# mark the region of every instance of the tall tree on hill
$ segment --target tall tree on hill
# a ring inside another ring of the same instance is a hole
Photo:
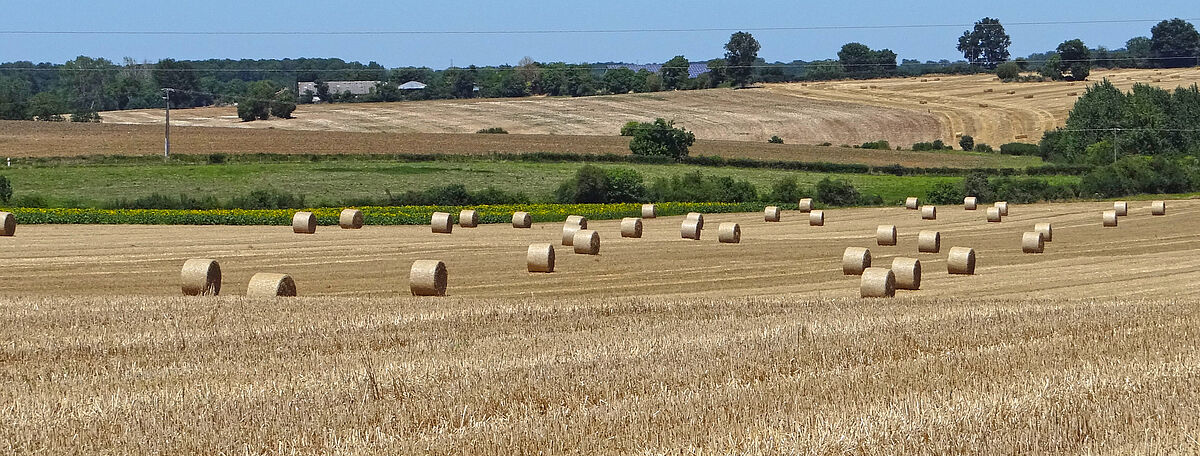
[[[753,70],[752,65],[757,58],[757,54],[761,47],[758,41],[749,33],[739,31],[731,35],[729,42],[725,46],[725,58],[727,62],[726,73],[730,81],[742,87],[749,83]]]
[[[1165,20],[1152,27],[1151,50],[1158,61],[1158,66],[1170,68],[1187,67],[1197,64],[1197,55],[1200,55],[1200,34],[1192,24],[1176,17],[1175,19]]]
[[[1086,80],[1090,73],[1091,65],[1091,52],[1081,40],[1077,39],[1062,42],[1056,49],[1061,59],[1062,64],[1060,70],[1066,70],[1070,72],[1070,76],[1065,78],[1074,81],[1081,81]]]
[[[985,17],[975,23],[973,30],[965,31],[959,39],[957,48],[970,63],[983,66],[990,69],[1007,60],[1010,56],[1008,48],[1011,44],[1011,39],[1001,24],[998,19]]]
[[[855,42],[844,45],[838,53],[839,61],[841,65],[850,76],[858,78],[864,78],[888,76],[894,74],[896,69],[896,54],[888,49],[874,50],[863,44]]]
[[[683,83],[687,81],[689,77],[689,69],[690,63],[684,56],[678,55],[666,62],[662,67],[661,73],[665,90],[684,89]]]

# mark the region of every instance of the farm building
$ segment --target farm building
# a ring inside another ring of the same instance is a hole
[[[381,81],[328,81],[329,93],[339,94],[349,92],[354,95],[360,95],[369,94],[376,85],[382,83]],[[297,93],[302,94],[307,90],[316,93],[316,82],[297,82]]]

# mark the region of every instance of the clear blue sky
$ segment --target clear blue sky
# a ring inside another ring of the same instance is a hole
[[[434,1],[412,2],[370,1],[218,1],[196,2],[107,0],[48,2],[0,0],[6,6],[0,18],[0,30],[74,31],[87,30],[286,31],[632,29],[655,28],[737,28],[839,25],[968,24],[984,16],[999,17],[1003,23],[1069,20],[1200,18],[1200,4],[1192,0],[1162,1],[1097,0],[1086,2],[1025,1],[962,2],[958,1],[864,1],[806,2],[775,0],[751,2],[709,1],[641,1],[617,0],[584,2],[486,1]],[[19,35],[0,35],[0,61],[27,60],[59,63],[81,54],[118,60],[127,56],[138,60],[228,58],[338,57],[350,61],[375,61],[388,67],[416,65],[443,68],[449,66],[512,64],[527,55],[539,61],[594,62],[598,61],[661,62],[680,53],[695,61],[719,57],[730,32],[510,35],[248,36]],[[793,31],[752,31],[762,45],[760,56],[771,62],[833,58],[842,44],[855,40],[876,48],[890,48],[902,58],[928,60],[961,58],[953,47],[964,28]],[[1122,47],[1129,37],[1149,34],[1150,22],[1053,26],[1008,26],[1013,57],[1051,49],[1065,39],[1080,38],[1090,46]]]

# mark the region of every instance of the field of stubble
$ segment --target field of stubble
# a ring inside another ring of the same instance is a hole
[[[435,236],[425,227],[369,227],[357,232],[322,227],[315,236],[292,235],[287,227],[20,226],[16,238],[0,238],[0,446],[15,453],[400,454],[474,454],[1081,453],[1172,453],[1196,451],[1199,424],[1200,304],[1193,291],[1200,274],[1200,201],[1172,201],[1166,217],[1150,217],[1145,202],[1135,202],[1117,229],[1099,226],[1104,202],[1015,206],[1003,224],[986,224],[982,214],[945,206],[935,222],[899,208],[830,210],[825,227],[809,227],[796,212],[785,212],[783,223],[766,224],[759,214],[712,215],[705,225],[737,220],[744,227],[741,245],[719,245],[713,228],[698,242],[678,239],[678,217],[648,220],[644,239],[620,239],[613,221],[593,221],[604,241],[599,257],[575,256],[560,248],[558,273],[535,276],[523,271],[525,246],[558,240],[558,224],[523,230],[494,225]],[[944,254],[920,254],[926,270],[922,289],[891,300],[857,300],[857,277],[842,277],[838,264],[845,246],[870,246],[878,264],[914,254],[917,229],[940,229],[944,246],[973,246],[979,254],[978,275],[954,278],[945,273]],[[177,298],[179,265],[189,257],[216,257],[226,272],[222,298]],[[442,258],[450,268],[450,297],[407,297],[407,266],[416,258]],[[287,272],[297,278],[301,299],[259,300],[240,297],[251,272]],[[1055,223],[1055,237],[1043,255],[1020,254],[1019,235],[1041,220]],[[902,237],[897,247],[874,246],[874,226],[895,223]]]

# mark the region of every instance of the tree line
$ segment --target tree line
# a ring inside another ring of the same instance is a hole
[[[120,63],[84,55],[62,64],[14,62],[0,63],[0,119],[21,119],[95,121],[99,111],[162,107],[165,94],[175,108],[224,104],[252,104],[238,113],[248,121],[276,111],[284,117],[290,115],[290,103],[323,102],[391,101],[481,97],[582,96],[748,86],[755,83],[913,76],[935,73],[958,73],[996,72],[1004,80],[1086,80],[1092,68],[1197,66],[1200,53],[1200,35],[1192,24],[1180,19],[1164,20],[1151,28],[1150,35],[1131,38],[1121,49],[1089,48],[1079,39],[1066,40],[1053,50],[1010,60],[1011,38],[997,18],[982,18],[955,43],[965,60],[955,62],[902,60],[891,49],[876,49],[859,42],[845,43],[834,59],[769,63],[757,56],[761,45],[749,32],[733,33],[724,47],[724,57],[705,61],[706,72],[691,78],[688,72],[691,61],[681,54],[667,61],[659,72],[613,68],[604,63],[580,64],[535,61],[527,56],[513,66],[448,68],[441,71],[423,67],[386,68],[376,63],[347,62],[340,59],[184,60],[164,59],[154,63],[126,59]],[[380,81],[369,94],[331,93],[326,82],[338,80]],[[297,82],[317,81],[316,92],[296,93]],[[424,90],[399,90],[398,85],[415,80],[428,85]],[[176,89],[164,94],[162,88]]]

